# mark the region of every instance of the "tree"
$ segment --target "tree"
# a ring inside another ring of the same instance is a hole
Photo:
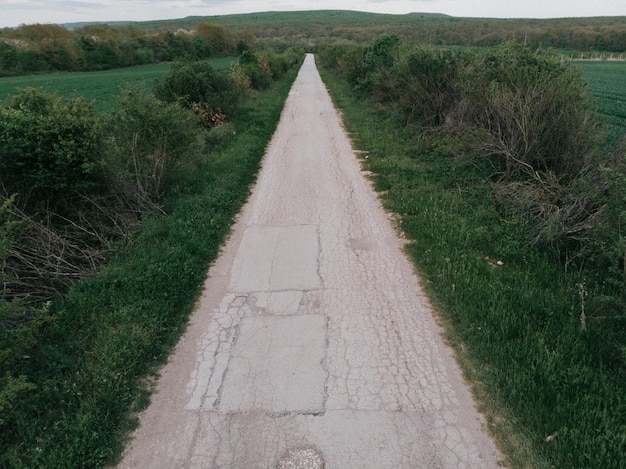
[[[220,26],[203,22],[196,25],[196,31],[199,36],[202,37],[210,52],[211,56],[224,57],[237,55],[237,42],[235,36],[228,30]]]

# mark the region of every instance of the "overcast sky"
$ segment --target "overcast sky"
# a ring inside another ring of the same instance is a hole
[[[179,18],[190,16],[206,16],[267,11],[319,10],[336,9],[401,14],[413,12],[434,12],[460,17],[521,18],[583,17],[594,16],[626,16],[626,0],[341,0],[237,0],[0,0],[0,27],[37,23],[61,23],[87,21],[149,20]]]

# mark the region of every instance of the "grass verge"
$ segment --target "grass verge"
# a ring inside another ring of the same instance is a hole
[[[597,323],[587,321],[584,328],[580,321],[585,295],[580,273],[567,273],[549,256],[529,246],[521,224],[513,220],[503,220],[497,212],[481,168],[455,164],[442,138],[394,120],[392,113],[377,109],[354,97],[346,84],[321,70],[336,105],[343,111],[345,127],[353,134],[355,146],[367,152],[366,167],[374,173],[373,180],[387,209],[399,215],[400,227],[410,242],[406,249],[422,278],[458,358],[486,416],[491,430],[512,467],[622,468],[626,438],[626,381],[621,370],[602,359],[606,338]]]
[[[297,71],[293,70],[269,90],[249,98],[232,121],[238,135],[218,153],[209,155],[189,180],[167,199],[167,214],[147,221],[142,232],[127,250],[113,259],[101,273],[78,283],[70,291],[61,305],[51,305],[57,309],[55,318],[28,359],[29,377],[37,386],[36,390],[25,395],[21,405],[23,418],[2,439],[0,466],[16,468],[49,467],[102,467],[116,462],[123,448],[125,437],[137,422],[130,416],[148,403],[150,377],[154,376],[181,335],[201,289],[209,266],[217,256],[220,248],[256,177],[265,148],[275,129],[286,98]]]

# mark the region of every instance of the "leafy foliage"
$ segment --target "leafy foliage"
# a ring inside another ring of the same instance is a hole
[[[113,183],[119,192],[138,206],[143,206],[155,201],[159,202],[172,182],[175,171],[180,166],[194,162],[199,152],[198,141],[198,133],[199,121],[193,114],[174,103],[163,103],[140,88],[127,88],[120,99],[118,106],[106,119],[108,160],[108,170]]]
[[[485,47],[498,45],[507,40],[541,43],[548,47],[576,50],[604,50],[618,52],[626,51],[626,29],[623,17],[566,18],[550,19],[518,19],[462,18],[439,14],[417,13],[397,15],[335,10],[291,12],[268,12],[243,15],[227,15],[209,18],[211,22],[239,31],[248,31],[264,44],[274,46],[285,43],[311,47],[311,43],[318,45],[362,45],[385,33],[397,35],[406,43],[428,46],[472,46]],[[145,23],[145,27],[159,30],[183,28],[192,29],[195,23],[205,19],[201,18],[186,18],[184,19]]]
[[[559,58],[543,50],[508,43],[502,46],[490,49],[481,55],[468,71],[468,76],[464,81],[467,103],[463,103],[465,115],[459,115],[460,119],[474,123],[484,130],[486,139],[479,150],[482,154],[491,156],[491,164],[508,179],[522,171],[532,178],[539,172],[552,174],[558,179],[572,179],[591,163],[594,151],[598,148],[599,137],[595,105],[579,70],[568,63],[560,62]]]
[[[25,89],[0,108],[0,171],[5,192],[20,194],[20,204],[34,209],[42,204],[56,211],[71,212],[73,200],[78,192],[94,190],[98,183],[100,160],[101,136],[90,103],[80,97],[64,101],[60,98],[34,89]]]
[[[372,92],[372,82],[375,80],[379,83],[385,82],[385,78],[380,78],[386,76],[386,72],[394,63],[398,56],[401,39],[397,36],[392,34],[382,34],[374,39],[365,50],[364,56],[360,64],[360,70],[357,77],[352,77],[353,81],[356,78],[355,82],[356,88],[365,92]]]
[[[223,71],[218,71],[209,62],[193,62],[185,60],[181,60],[172,64],[171,69],[162,80],[155,83],[154,91],[156,98],[169,103],[180,102],[189,109],[195,103],[207,104],[211,109],[221,109],[228,113],[233,112],[236,108],[240,97],[229,74]]]
[[[444,49],[418,49],[409,53],[395,64],[386,81],[377,80],[376,87],[387,90],[390,99],[397,101],[406,114],[408,118],[428,125],[441,126],[450,115],[454,107],[461,102],[461,91],[460,86],[463,80],[462,76],[463,72],[471,60],[471,53],[465,51]]]
[[[254,39],[248,32],[236,32],[228,30],[222,26],[199,21],[188,31],[181,29],[156,33],[135,27],[118,27],[101,24],[84,25],[71,30],[57,25],[23,25],[14,29],[5,29],[0,31],[0,75],[19,75],[32,72],[101,70],[174,60],[178,58],[185,57],[196,60],[217,57],[236,56],[240,50],[251,48],[254,44]]]

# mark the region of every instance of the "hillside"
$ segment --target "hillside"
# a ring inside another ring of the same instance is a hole
[[[214,23],[235,30],[247,30],[264,43],[326,44],[331,43],[366,43],[382,32],[396,33],[406,42],[414,42],[437,45],[462,45],[483,46],[494,45],[507,40],[536,41],[555,48],[620,52],[626,51],[626,17],[563,18],[559,19],[510,19],[460,18],[436,14],[415,13],[403,15],[380,14],[337,10],[286,12],[273,12],[233,15],[197,17],[190,17],[174,20],[155,21],[134,23],[135,28],[162,31],[191,30],[200,22]]]

